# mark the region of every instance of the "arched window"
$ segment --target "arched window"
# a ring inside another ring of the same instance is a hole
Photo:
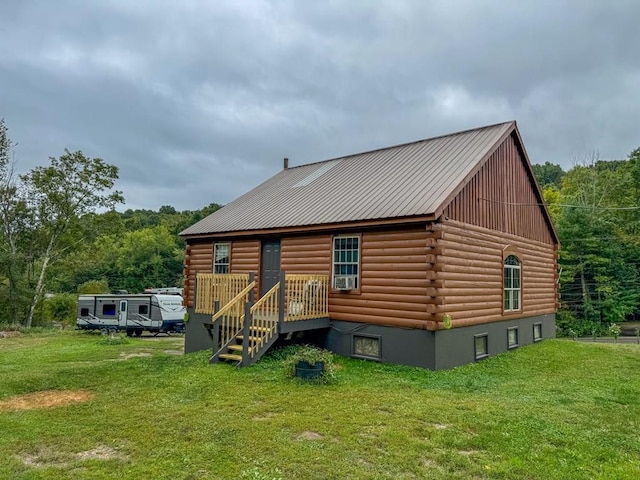
[[[521,309],[521,264],[519,259],[514,255],[508,255],[504,262],[504,311],[516,311]]]

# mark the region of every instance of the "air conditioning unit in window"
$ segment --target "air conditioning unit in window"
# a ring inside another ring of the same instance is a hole
[[[355,288],[355,276],[336,276],[334,279],[334,288],[340,290],[350,290]]]

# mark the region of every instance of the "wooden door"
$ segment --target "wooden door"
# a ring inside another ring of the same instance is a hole
[[[280,268],[280,254],[281,246],[279,238],[278,240],[266,240],[262,241],[261,258],[260,285],[260,291],[262,295],[269,291],[279,280]]]

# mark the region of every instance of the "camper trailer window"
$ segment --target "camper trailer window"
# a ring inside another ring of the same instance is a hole
[[[89,309],[87,308],[81,308],[80,316],[83,317],[89,316]]]
[[[138,313],[142,315],[147,315],[148,313],[148,305],[139,305]]]
[[[108,316],[115,316],[116,314],[116,305],[114,304],[103,304],[102,313],[103,315]]]

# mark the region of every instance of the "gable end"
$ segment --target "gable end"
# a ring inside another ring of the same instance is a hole
[[[547,210],[543,203],[542,196],[525,153],[521,146],[520,139],[515,128],[479,167],[458,193],[442,210],[442,215],[454,220],[551,244],[557,244],[557,237]]]

